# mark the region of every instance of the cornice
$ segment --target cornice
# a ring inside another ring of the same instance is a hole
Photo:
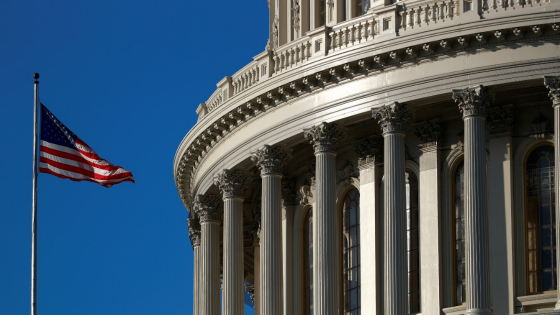
[[[398,50],[385,51],[379,50],[375,55],[354,60],[331,67],[331,71],[320,70],[300,76],[295,76],[297,79],[279,85],[269,89],[276,82],[280,82],[287,77],[292,77],[297,73],[291,72],[280,75],[278,80],[268,80],[259,85],[259,94],[244,92],[245,96],[236,96],[229,100],[230,105],[221,111],[215,110],[203,117],[184,138],[176,152],[174,164],[174,176],[179,193],[185,205],[190,205],[192,191],[191,178],[205,156],[212,148],[229,134],[271,109],[289,103],[294,100],[323,90],[327,88],[379,73],[400,69],[422,62],[434,62],[444,58],[454,57],[458,54],[491,49],[501,46],[515,45],[558,38],[559,25],[555,24],[546,24],[539,27],[540,33],[536,33],[532,36],[520,37],[514,35],[514,28],[506,29],[501,28],[497,38],[505,34],[509,35],[506,39],[497,41],[480,41],[476,39],[476,33],[471,35],[475,37],[473,45],[465,46],[454,43],[449,51],[441,46],[441,41],[431,41]],[[467,38],[468,34],[444,40],[456,43],[459,37]],[[552,30],[556,33],[543,35],[542,29]],[[317,80],[317,74],[321,74],[321,80]],[[318,61],[307,63],[308,66]],[[398,59],[394,56],[403,56]]]

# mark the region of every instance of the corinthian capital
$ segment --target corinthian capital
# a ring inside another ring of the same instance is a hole
[[[214,195],[196,195],[193,205],[194,210],[200,219],[200,223],[203,223],[207,221],[219,221],[218,208],[222,201]]]
[[[257,166],[261,171],[261,175],[269,174],[274,173],[283,173],[284,168],[288,161],[291,157],[291,150],[286,149],[281,146],[276,146],[264,145],[264,146],[253,152],[251,156],[251,159]]]
[[[327,151],[330,152],[336,152],[338,143],[340,139],[346,136],[345,129],[336,124],[323,122],[310,128],[304,130],[304,136],[313,146],[315,153]]]
[[[419,147],[422,149],[430,147],[437,146],[441,140],[442,129],[437,119],[429,121],[425,121],[419,124],[414,127],[414,134],[420,141]]]
[[[404,133],[406,129],[408,119],[414,116],[412,112],[408,108],[405,104],[403,104],[396,102],[394,102],[387,105],[384,105],[380,108],[372,110],[373,116],[378,122],[383,130],[383,134],[394,133]]]
[[[192,218],[188,218],[187,220],[189,233],[189,237],[191,241],[191,244],[193,248],[200,245],[201,229],[200,223],[199,219]]]
[[[549,91],[548,95],[553,102],[553,106],[557,106],[560,105],[560,76],[545,76],[544,79],[544,84]]]
[[[244,193],[246,189],[245,182],[250,180],[250,176],[248,173],[237,170],[223,170],[214,176],[214,185],[218,186],[224,198],[231,197],[243,197]]]
[[[383,144],[381,136],[376,138],[367,138],[360,141],[355,144],[355,152],[358,157],[358,167],[371,162],[375,162],[379,163],[383,161],[382,153],[383,149]]]
[[[458,103],[459,110],[463,113],[463,118],[471,116],[486,116],[487,109],[491,102],[492,98],[489,92],[487,87],[481,85],[473,88],[460,89],[456,89],[452,90],[452,97],[455,102]]]

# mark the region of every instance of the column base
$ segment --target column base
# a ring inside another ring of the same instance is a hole
[[[490,309],[470,309],[465,312],[465,315],[492,315],[493,313],[494,312]]]
[[[558,300],[556,304],[555,305],[554,311],[555,310],[560,310],[560,300]]]

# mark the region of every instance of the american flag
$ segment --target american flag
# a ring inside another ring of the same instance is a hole
[[[66,178],[75,181],[91,181],[107,187],[126,181],[135,182],[132,173],[119,166],[115,166],[107,161],[101,158],[84,142],[79,138],[63,124],[41,103],[41,124],[40,149],[39,172],[51,174],[60,178]]]

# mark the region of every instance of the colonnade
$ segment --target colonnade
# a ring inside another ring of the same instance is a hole
[[[214,182],[222,194],[222,200],[213,195],[197,195],[192,207],[199,219],[189,218],[189,227],[195,252],[194,315],[218,315],[220,311],[220,253],[218,207],[223,202],[224,213],[223,270],[223,314],[243,314],[243,219],[242,208],[245,185],[251,179],[249,174],[236,170],[225,170],[215,175]],[[463,115],[464,127],[465,198],[466,294],[466,314],[492,315],[492,303],[490,287],[490,275],[486,164],[486,146],[485,123],[487,111],[493,97],[485,86],[453,90],[452,95]],[[369,292],[374,300],[382,296],[385,315],[402,315],[408,313],[405,177],[405,134],[412,112],[405,104],[395,102],[373,110],[373,116],[381,127],[384,140],[384,212],[383,293],[378,295],[377,281],[362,282],[362,292]],[[316,187],[313,217],[313,293],[314,313],[324,315],[339,314],[340,289],[338,271],[338,254],[337,225],[335,184],[336,176],[335,158],[339,141],[346,136],[345,128],[334,123],[321,123],[303,131],[303,135],[313,146],[316,159]],[[282,237],[282,176],[292,154],[287,147],[266,145],[252,153],[251,158],[261,172],[262,184],[260,231],[260,270],[255,288],[261,315],[284,315]],[[544,77],[554,109],[554,128],[557,135],[560,127],[560,77]],[[560,176],[555,176],[556,205],[560,204]],[[560,138],[555,136],[555,158],[560,157]],[[560,229],[556,229],[556,244],[560,244]],[[433,154],[434,149],[423,148],[427,154]],[[433,132],[429,142],[438,142]],[[560,226],[560,215],[556,215],[556,226]],[[363,262],[362,268],[369,266],[368,262]],[[560,297],[555,309],[560,309]],[[556,163],[556,175],[560,163]]]

